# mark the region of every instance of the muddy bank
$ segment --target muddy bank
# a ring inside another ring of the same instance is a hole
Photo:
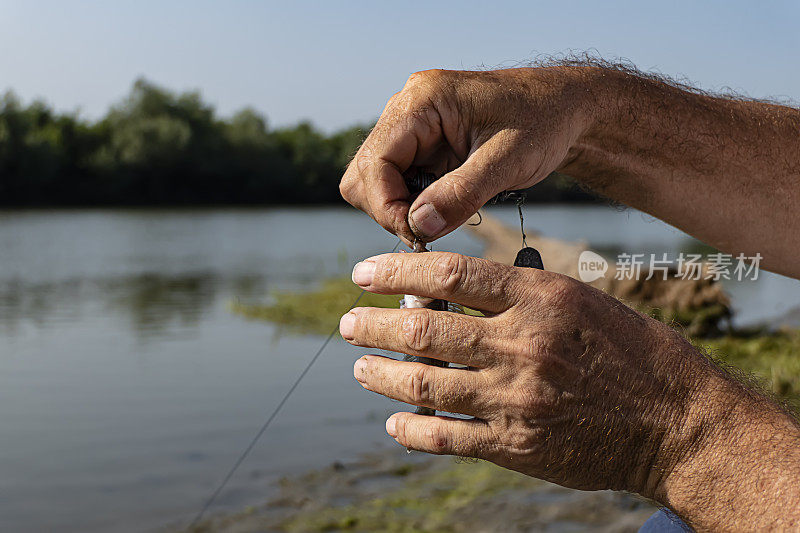
[[[594,531],[621,532],[636,531],[655,508],[649,503],[632,495],[607,491],[585,492],[567,489],[500,468],[485,462],[467,462],[448,457],[434,457],[416,453],[408,454],[398,447],[345,463],[335,463],[324,469],[276,481],[279,494],[272,499],[234,514],[212,516],[190,531],[196,532],[245,533],[253,532],[392,531],[490,532],[529,531]]]

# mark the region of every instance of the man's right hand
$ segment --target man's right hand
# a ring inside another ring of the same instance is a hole
[[[800,111],[789,107],[705,95],[647,77],[609,68],[560,66],[480,72],[430,71],[413,74],[401,92],[391,98],[378,122],[345,173],[340,186],[343,197],[410,245],[416,237],[427,243],[457,228],[498,192],[530,187],[557,169],[611,198],[660,218],[724,252],[752,257],[761,254],[762,267],[800,279],[796,250],[800,247],[800,187],[796,186],[800,164]],[[421,170],[443,176],[412,200],[403,178]]]
[[[556,67],[543,69],[513,69],[489,72],[425,71],[412,75],[402,90],[391,98],[377,124],[351,162],[340,185],[342,195],[350,203],[366,212],[387,230],[401,237],[409,244],[416,238],[429,242],[450,232],[462,224],[487,201],[500,192],[529,187],[564,165],[585,130],[589,127],[592,105],[589,79],[597,74],[597,69]],[[443,176],[412,201],[403,177],[415,174],[419,169]]]

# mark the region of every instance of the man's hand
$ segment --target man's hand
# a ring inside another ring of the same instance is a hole
[[[709,365],[688,343],[663,324],[640,315],[604,293],[560,274],[511,267],[456,254],[431,252],[422,254],[386,254],[358,263],[353,280],[368,292],[414,294],[451,300],[483,311],[484,317],[426,310],[356,308],[342,318],[341,335],[353,344],[440,359],[469,367],[465,369],[435,367],[369,355],[356,362],[355,377],[366,388],[404,402],[477,417],[468,421],[403,413],[390,417],[386,430],[404,446],[419,450],[483,458],[530,475],[578,489],[618,489],[653,495],[661,473],[668,473],[689,446],[679,432]]]
[[[347,201],[368,213],[387,230],[400,236],[409,244],[417,237],[429,242],[457,228],[498,192],[530,187],[561,166],[588,123],[590,103],[586,80],[590,73],[581,69],[520,69],[490,72],[425,71],[412,75],[402,90],[390,99],[379,121],[350,164],[340,185],[341,194]],[[412,204],[403,177],[415,174],[419,168],[443,177],[419,195]]]
[[[392,97],[374,129],[349,166],[339,186],[343,197],[409,244],[417,237],[427,243],[457,228],[498,192],[532,186],[556,169],[574,177],[608,197],[654,215],[725,252],[763,257],[762,267],[800,278],[796,249],[800,248],[800,186],[800,111],[786,107],[692,93],[646,77],[595,67],[550,67],[479,72],[429,71],[413,74],[402,91]],[[425,170],[442,177],[412,201],[403,179]]]
[[[421,254],[386,254],[365,260],[354,268],[353,281],[370,292],[393,294],[408,293],[454,301],[483,311],[483,318],[422,309],[356,308],[341,319],[340,334],[352,344],[444,360],[466,368],[439,368],[369,354],[356,361],[354,375],[365,388],[404,402],[473,417],[469,419],[397,413],[386,422],[387,432],[405,447],[428,452],[483,458],[508,468],[574,488],[626,490],[642,494],[672,508],[695,527],[730,528],[734,524],[790,525],[800,511],[785,512],[785,505],[800,502],[795,476],[800,474],[800,433],[796,424],[775,405],[738,385],[668,326],[637,313],[606,294],[570,278],[555,273],[515,268],[455,254],[434,252]]]

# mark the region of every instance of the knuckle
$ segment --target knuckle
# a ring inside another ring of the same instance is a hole
[[[434,283],[442,287],[446,292],[451,293],[468,282],[469,272],[469,262],[465,256],[458,254],[447,254],[437,259],[432,272]]]
[[[418,84],[424,79],[426,71],[418,71],[409,75],[404,88],[405,89],[413,87]]]
[[[401,91],[395,93],[389,98],[385,107],[385,110],[389,110],[393,105],[397,103],[398,99],[401,97],[402,93]]]
[[[563,367],[562,358],[563,351],[561,342],[556,338],[548,333],[538,333],[523,334],[521,338],[514,342],[509,351],[515,359],[514,363],[517,373],[513,379],[521,388],[530,387],[535,387],[540,380],[552,377],[553,372],[557,372]]]
[[[409,397],[415,405],[428,404],[432,399],[433,393],[427,368],[423,365],[418,365],[407,375],[407,379],[406,387]]]
[[[451,327],[451,338],[459,339],[459,346],[461,350],[470,354],[474,354],[482,349],[484,340],[484,332],[476,328],[468,327],[461,328]]]
[[[477,450],[475,456],[495,463],[500,465],[505,464],[504,457],[506,454],[503,442],[503,438],[504,430],[491,423],[488,432],[482,442],[481,449]]]
[[[406,345],[410,350],[418,352],[425,352],[431,347],[434,331],[433,319],[430,314],[422,310],[414,310],[405,316],[401,324],[401,335]]]
[[[515,378],[508,383],[507,392],[502,395],[503,410],[506,414],[506,423],[510,428],[519,423],[526,425],[532,421],[546,419],[561,409],[560,405],[564,400],[562,391],[551,384],[548,378],[537,374],[536,369],[526,368],[517,372]]]
[[[407,83],[410,86],[426,83],[434,82],[442,79],[447,71],[440,69],[426,69],[428,70],[419,71],[412,73],[409,77]]]
[[[546,412],[549,406],[548,402],[532,388],[526,388],[510,394],[506,399],[507,406],[510,408],[510,412],[514,413],[522,418]]]
[[[355,184],[354,180],[347,176],[344,176],[340,182],[339,186],[339,190],[340,194],[344,200],[351,204],[353,204],[355,200]]]
[[[366,146],[362,146],[362,149],[358,152],[354,158],[355,168],[358,174],[361,175],[365,174],[369,169],[372,164],[371,151],[366,148]]]
[[[530,273],[523,271],[519,271],[528,269],[511,268],[506,265],[501,265],[497,264],[491,273],[497,292],[503,295],[519,297],[524,293],[529,280],[525,277]]]
[[[391,257],[387,257],[380,261],[379,265],[376,266],[375,274],[373,280],[373,285],[380,285],[389,289],[395,287],[399,281],[402,281],[403,276],[401,263],[395,260]]]
[[[409,77],[401,93],[402,97],[396,99],[395,104],[409,111],[422,104],[430,104],[435,101],[441,101],[441,97],[444,90],[451,84],[448,80],[450,76],[451,72],[446,70],[438,69],[431,69],[413,73]]]
[[[352,186],[346,178],[343,178],[339,184],[339,191],[341,196],[346,200],[348,200]]]
[[[382,333],[383,326],[369,310],[365,310],[359,313],[354,325],[353,338],[354,342],[360,345],[373,346],[380,345],[385,341],[383,331]]]
[[[429,422],[424,429],[424,437],[432,453],[441,454],[447,451],[449,442],[447,435],[439,423]]]
[[[508,450],[512,456],[539,456],[548,438],[548,432],[545,428],[537,427],[521,426],[511,431],[507,438],[507,444]]]
[[[470,444],[469,442],[463,451],[465,456],[489,460],[494,459],[496,455],[497,445],[493,434],[487,433],[475,437]],[[460,450],[459,454],[462,454]]]
[[[463,179],[459,176],[453,174],[454,179],[449,180],[449,182],[452,194],[458,205],[466,212],[471,214],[476,212],[483,206],[482,197],[482,192],[478,187],[478,185],[469,180]]]
[[[565,276],[560,276],[550,281],[546,296],[547,304],[553,307],[560,308],[574,308],[580,306],[583,301],[583,288],[580,283]]]

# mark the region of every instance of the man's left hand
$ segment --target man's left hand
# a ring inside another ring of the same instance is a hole
[[[367,354],[355,363],[354,376],[365,388],[403,402],[473,417],[468,419],[398,413],[387,419],[387,432],[405,447],[426,452],[483,458],[511,469],[571,487],[585,489],[623,489],[652,497],[666,478],[708,434],[691,431],[697,401],[711,414],[702,386],[713,381],[710,362],[670,327],[638,313],[604,293],[561,274],[507,266],[458,254],[433,252],[420,254],[386,254],[362,261],[354,269],[352,280],[367,291],[386,294],[411,294],[453,301],[482,311],[484,317],[421,309],[356,308],[343,317],[340,324],[341,335],[352,344],[448,361],[464,367],[442,368]]]

